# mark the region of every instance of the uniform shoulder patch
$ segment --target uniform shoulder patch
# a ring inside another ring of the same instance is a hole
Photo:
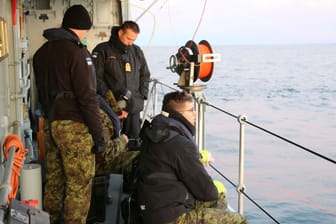
[[[91,57],[86,57],[87,64],[90,66],[92,65],[92,61]]]

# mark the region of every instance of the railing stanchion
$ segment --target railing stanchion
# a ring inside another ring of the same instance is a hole
[[[245,121],[247,120],[246,116],[242,115],[241,115],[239,116],[238,117],[238,121],[240,125],[240,129],[239,148],[239,182],[237,187],[238,197],[238,210],[239,214],[243,215],[244,204],[243,199],[243,194],[245,190],[244,181],[244,155],[245,135]]]
[[[195,92],[195,107],[197,115],[196,120],[196,143],[198,147],[199,151],[205,149],[205,106],[202,102],[206,101],[205,100],[204,92],[202,91],[198,92]]]
[[[158,99],[157,92],[157,85],[158,81],[155,79],[150,80],[153,81],[153,85],[149,93],[147,101],[145,107],[143,111],[142,121],[141,123],[141,127],[142,127],[144,123],[147,118],[146,116],[148,115],[149,106],[153,97],[154,101],[154,104],[152,114],[152,116],[156,115],[157,105],[157,97]]]
[[[155,116],[158,112],[157,108],[158,104],[158,84],[156,79],[154,82],[154,87],[153,85],[154,91],[153,89],[154,93],[154,101],[153,110],[153,114],[151,115]]]

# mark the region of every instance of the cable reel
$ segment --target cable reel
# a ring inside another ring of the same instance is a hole
[[[212,75],[214,64],[214,62],[220,60],[220,54],[214,54],[211,47],[209,43],[205,40],[200,41],[198,45],[193,41],[189,40],[185,45],[179,48],[177,53],[171,56],[169,60],[169,65],[168,69],[175,73],[177,73],[180,77],[179,81],[177,85],[182,88],[195,88],[194,83],[198,78],[202,81],[205,82],[209,81]]]

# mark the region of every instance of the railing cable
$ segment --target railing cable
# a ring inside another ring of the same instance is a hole
[[[175,91],[179,90],[179,89],[172,87],[171,86],[161,82],[157,80],[153,80],[158,84],[162,84],[161,85],[166,87],[170,89]]]
[[[276,137],[280,139],[296,146],[310,153],[323,159],[333,163],[334,164],[336,164],[336,161],[323,155],[305,147],[283,137],[268,130],[259,126],[245,120],[244,119],[244,123],[248,124],[267,133]],[[210,167],[214,170],[228,182],[234,187],[236,188],[239,193],[241,193],[257,207],[262,211],[271,219],[276,223],[280,223],[280,222],[276,220],[276,219],[257,203],[257,202],[244,192],[244,189],[238,189],[236,184],[233,183],[230,179],[225,176],[216,168],[212,165],[210,163]],[[201,101],[198,103],[203,104],[209,106],[236,119],[240,116],[237,116],[220,108],[213,105],[205,101]],[[177,89],[165,84],[161,82],[156,79],[152,79],[151,81],[154,81],[154,85],[159,84],[166,87],[171,89],[172,90],[177,90]]]
[[[247,198],[256,206],[261,210],[271,219],[275,222],[279,224],[281,223],[278,221],[270,214],[263,208],[253,199],[243,191],[239,191]],[[216,168],[211,164],[210,163],[210,167],[213,169],[221,176],[233,186],[237,189],[237,185],[235,184],[228,178],[223,174]]]
[[[285,141],[294,145],[306,151],[330,162],[334,164],[336,164],[336,161],[312,150],[307,148],[292,141],[277,134],[261,127],[252,123],[248,121],[245,121],[245,123],[250,125],[265,132],[274,136]],[[209,102],[201,102],[204,104],[211,107],[216,109],[237,119],[239,117],[237,116],[232,114],[220,108],[208,103]]]

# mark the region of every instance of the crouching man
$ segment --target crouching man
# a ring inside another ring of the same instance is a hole
[[[131,172],[132,164],[133,160],[137,157],[139,151],[132,151],[128,150],[127,146],[128,142],[128,137],[124,134],[120,134],[120,125],[119,120],[117,116],[106,102],[101,96],[98,96],[100,107],[100,116],[102,121],[103,131],[106,147],[105,151],[96,154],[96,175],[104,175],[112,173],[122,174],[123,173],[127,175],[127,173]]]
[[[195,127],[194,128],[196,114],[193,108],[193,96],[185,92],[176,91],[169,93],[164,96],[162,107],[162,113],[154,118],[150,125],[144,129],[142,138],[143,142],[139,158],[137,192],[137,205],[141,215],[143,223],[150,224],[180,224],[184,223],[193,224],[199,224],[248,223],[245,217],[228,210],[225,195],[226,191],[223,185],[219,182],[214,180],[210,177],[200,159],[200,153],[194,141]]]

